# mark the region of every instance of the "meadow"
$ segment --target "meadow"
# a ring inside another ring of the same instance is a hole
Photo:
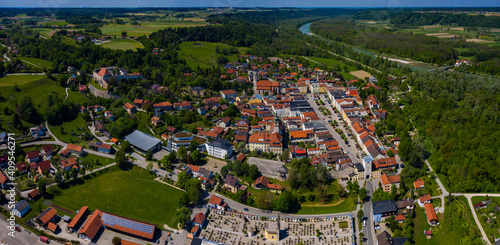
[[[102,44],[100,45],[106,48],[122,50],[131,50],[135,51],[139,48],[144,48],[144,46],[139,42],[134,40],[128,39],[113,39],[109,41]]]
[[[91,174],[81,179],[60,185],[61,190],[58,194],[53,196],[53,203],[69,210],[77,210],[86,205],[92,210],[98,209],[140,221],[153,223],[159,225],[166,224],[171,227],[176,227],[176,210],[181,196],[183,192],[174,188],[154,180],[155,176],[146,170],[135,166],[129,166],[123,169],[114,166],[107,169]]]
[[[340,71],[345,80],[350,80],[354,78],[355,77],[351,74],[349,72],[358,70],[353,66],[347,65],[346,65],[340,61],[333,59],[314,57],[305,57],[307,58],[314,61],[328,66],[333,68],[337,71]],[[347,73],[344,68],[347,68]]]
[[[28,57],[19,57],[20,60],[24,63],[31,67],[32,69],[37,70],[43,71],[52,67],[52,62],[43,59]]]
[[[116,36],[120,36],[123,31],[127,32],[128,36],[137,36],[148,35],[156,31],[171,27],[178,27],[201,26],[206,25],[204,21],[190,21],[174,19],[161,19],[163,20],[151,21],[139,21],[139,25],[134,25],[127,23],[122,25],[114,24],[107,24],[100,28],[104,35]]]
[[[221,49],[231,47],[221,43],[217,43],[203,42],[202,46],[195,45],[196,42],[184,42],[180,44],[180,49],[179,53],[181,58],[184,58],[189,66],[193,68],[199,66],[202,68],[206,68],[218,65],[217,64],[217,58],[220,54],[216,53],[216,46],[219,46]],[[229,62],[233,62],[237,61],[237,54],[232,54],[230,55],[224,55],[228,58]],[[247,49],[247,48],[238,47],[239,53],[244,55]]]

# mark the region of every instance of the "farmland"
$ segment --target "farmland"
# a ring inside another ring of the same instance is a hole
[[[164,19],[166,20],[148,21],[140,21],[139,24],[141,25],[134,25],[127,23],[122,25],[112,24],[107,24],[100,28],[103,34],[113,36],[121,36],[121,34],[124,30],[130,36],[137,36],[148,35],[156,31],[167,28],[172,27],[182,27],[197,26],[201,26],[205,25],[204,21],[187,21],[175,19]]]
[[[219,55],[216,51],[216,46],[218,46],[222,49],[223,48],[229,48],[230,46],[220,43],[216,43],[204,42],[202,46],[198,45],[195,45],[195,42],[183,42],[180,46],[180,53],[181,58],[184,58],[189,66],[194,67],[201,66],[199,67],[204,68],[211,67],[217,64],[216,60]],[[237,54],[231,54],[229,55],[224,55],[228,58],[229,62],[235,62],[237,59]],[[240,54],[245,54],[246,48],[238,48]]]

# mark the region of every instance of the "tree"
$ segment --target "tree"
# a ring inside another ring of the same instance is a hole
[[[177,220],[177,221],[182,229],[186,224],[186,223],[190,221],[191,211],[186,207],[182,207],[178,209],[176,214]]]
[[[201,161],[202,155],[199,150],[194,150],[196,151],[193,151],[191,155],[192,159],[195,164],[199,163],[200,159]]]
[[[176,184],[178,187],[183,189],[186,190],[186,186],[185,188],[187,181],[191,178],[188,174],[184,172],[180,172],[178,175],[178,180]]]
[[[121,238],[117,236],[115,236],[112,240],[112,244],[115,245],[121,245],[122,241],[121,243]]]
[[[130,142],[125,140],[126,141],[122,141],[121,144],[121,149],[125,150],[123,151],[126,152],[130,152],[132,150],[132,146],[131,146]]]
[[[259,171],[257,166],[253,164],[254,165],[250,165],[248,169],[248,177],[249,177],[253,180],[255,180],[261,175]]]
[[[397,189],[396,185],[393,184],[391,187],[391,198],[394,199],[395,199],[397,193]]]
[[[168,160],[170,164],[171,162],[171,164],[176,162],[177,158],[177,154],[176,151],[172,151],[168,156]]]
[[[359,197],[362,202],[364,202],[367,196],[367,192],[365,188],[364,187],[360,189],[359,192]]]
[[[190,143],[189,147],[189,151],[192,152],[193,152],[198,149],[198,143],[194,140],[193,139]]]
[[[121,167],[125,164],[126,160],[126,157],[125,152],[122,147],[121,149],[118,150],[115,155],[115,160],[118,166]]]
[[[127,32],[126,31],[122,31],[121,34],[123,36],[127,36]]]
[[[362,209],[360,209],[357,214],[357,217],[360,221],[364,216],[364,214]]]
[[[178,150],[177,153],[178,158],[184,161],[185,161],[187,156],[187,152],[186,148],[182,145],[181,145]]]
[[[270,192],[262,192],[257,195],[256,200],[257,206],[262,209],[269,210],[272,208],[274,201],[276,195],[274,193]]]
[[[73,180],[76,180],[78,176],[78,171],[74,168],[73,167],[70,171],[70,175]]]
[[[150,161],[151,160],[153,159],[153,152],[150,150],[149,149],[146,153],[146,160]]]
[[[296,199],[290,191],[284,190],[279,196],[275,204],[275,210],[283,212],[292,212],[292,210],[294,210],[297,203],[296,204]]]
[[[60,171],[59,171],[55,173],[55,182],[57,183],[61,183],[62,181],[62,175]]]
[[[283,152],[280,157],[281,161],[286,162],[289,160],[290,154],[289,149],[284,149]]]
[[[39,180],[37,185],[38,189],[38,191],[41,192],[39,193],[43,195],[46,191],[46,180],[47,179],[43,178]]]
[[[229,171],[227,166],[224,166],[222,167],[220,172],[222,176],[226,176],[229,172]]]
[[[150,161],[147,166],[147,170],[150,171],[151,171],[152,167],[153,169],[153,165]]]

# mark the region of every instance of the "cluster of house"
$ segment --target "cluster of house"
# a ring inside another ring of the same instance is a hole
[[[109,80],[114,78],[116,82],[123,80],[142,80],[145,78],[139,73],[129,73],[126,69],[113,66],[109,66],[111,67],[104,67],[97,69],[93,71],[92,79],[98,84],[105,89],[107,89],[109,85]]]
[[[455,65],[455,67],[460,67],[462,65],[469,65],[467,66],[471,65],[470,61],[465,59],[460,59],[462,60],[456,60]]]
[[[174,169],[174,173],[178,174],[182,172],[192,176],[194,178],[198,178],[201,182],[202,189],[207,190],[214,186],[214,180],[212,179],[213,175],[213,172],[202,167],[197,166],[190,164],[185,164],[183,163],[179,165]]]

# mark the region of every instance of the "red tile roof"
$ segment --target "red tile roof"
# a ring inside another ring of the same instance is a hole
[[[32,191],[28,193],[28,196],[32,199],[34,199],[40,195],[39,191],[37,190],[39,189],[36,189],[32,190]]]
[[[88,206],[83,206],[71,221],[68,225],[67,227],[69,228],[73,228],[79,223],[81,219],[88,209]]]
[[[380,168],[393,167],[397,165],[397,162],[395,157],[391,157],[393,158],[387,158],[375,160],[374,159],[373,163],[377,169]]]
[[[437,216],[436,214],[433,206],[432,203],[427,203],[424,205],[427,216],[429,222],[436,221],[437,221]]]
[[[193,220],[195,223],[202,224],[204,221],[206,217],[203,213],[197,213],[194,218]]]
[[[135,107],[131,104],[127,102],[124,106],[125,108],[130,110],[134,108]]]
[[[111,75],[111,74],[107,69],[103,67],[98,73],[99,76],[104,77],[106,75]]]
[[[401,214],[400,214],[395,217],[396,221],[404,221],[405,220],[405,216]]]
[[[71,158],[64,160],[61,161],[61,164],[63,168],[71,167],[77,164],[77,161],[75,157],[71,157]]]
[[[0,170],[0,184],[4,184],[8,182],[9,180],[7,176],[2,172]]]
[[[419,179],[417,179],[414,183],[415,190],[416,189],[418,189],[423,188],[424,184],[424,181]]]
[[[220,205],[222,204],[222,200],[221,198],[214,195],[212,195],[210,200],[209,203],[215,205]]]
[[[58,227],[57,225],[51,222],[50,221],[47,225],[47,228],[53,232],[55,233]]]
[[[29,159],[33,159],[39,157],[39,152],[36,150],[34,150],[27,153],[28,160]]]
[[[83,147],[78,145],[75,145],[70,143],[67,145],[67,149],[71,151],[75,151],[78,152],[82,151]]]
[[[88,219],[79,232],[79,234],[83,234],[91,239],[93,239],[100,229],[102,225],[101,216],[102,218],[102,213],[101,211],[96,209],[90,218]]]
[[[430,194],[428,194],[421,196],[419,199],[420,203],[423,203],[431,200],[431,198]]]
[[[45,225],[57,215],[57,213],[58,213],[56,209],[49,207],[36,218]]]

